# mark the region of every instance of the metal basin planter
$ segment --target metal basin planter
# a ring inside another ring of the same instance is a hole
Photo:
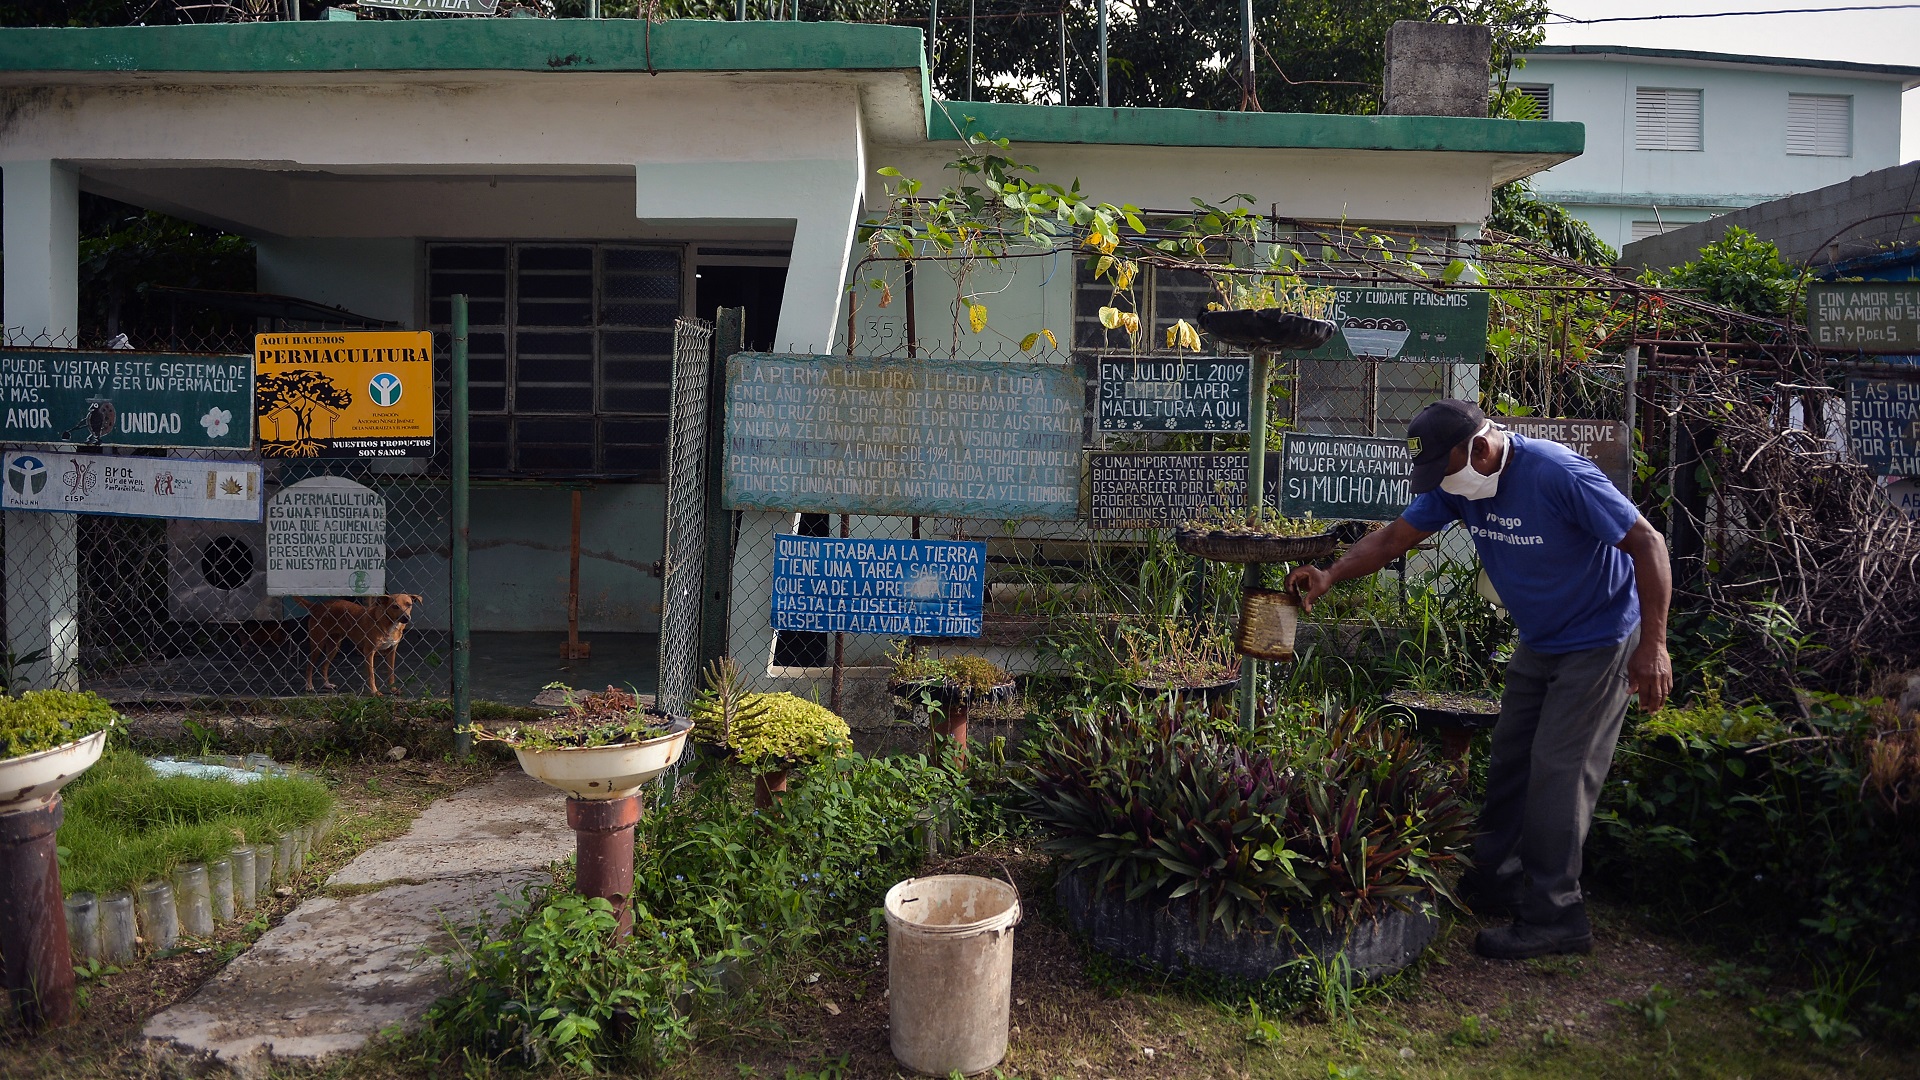
[[[1454,766],[1463,788],[1468,777],[1468,754],[1474,733],[1493,727],[1499,718],[1500,703],[1497,699],[1475,694],[1397,690],[1386,695],[1384,701],[1411,714],[1416,724],[1438,736],[1443,754]]]
[[[1437,914],[1408,912],[1390,908],[1337,934],[1321,929],[1303,914],[1268,932],[1229,935],[1214,925],[1203,942],[1188,898],[1168,902],[1146,899],[1127,901],[1121,889],[1097,889],[1092,871],[1062,871],[1056,886],[1056,897],[1070,924],[1101,951],[1124,960],[1175,972],[1194,970],[1250,981],[1264,980],[1305,954],[1327,962],[1343,952],[1355,975],[1370,982],[1396,973],[1415,961],[1433,941],[1440,923]]]
[[[0,815],[46,808],[61,789],[98,761],[103,752],[108,731],[102,730],[72,742],[46,750],[0,761]]]
[[[1247,564],[1265,564],[1307,561],[1331,555],[1336,549],[1339,540],[1332,531],[1308,536],[1280,536],[1252,533],[1232,533],[1216,530],[1181,529],[1175,531],[1176,546],[1183,552],[1211,561]]]
[[[985,691],[976,691],[971,685],[954,683],[946,680],[889,680],[889,692],[916,704],[923,693],[931,696],[939,705],[940,715],[931,721],[931,734],[934,739],[950,739],[957,752],[964,754],[967,747],[971,705],[977,701],[998,701],[1009,697],[1015,691],[1016,681],[1009,679]]]
[[[1171,697],[1175,709],[1197,707],[1211,714],[1217,714],[1230,706],[1232,698],[1240,683],[1240,676],[1236,674],[1229,678],[1203,683],[1191,683],[1175,681],[1137,681],[1132,684],[1136,691],[1150,698],[1156,699]]]
[[[523,772],[580,800],[613,800],[635,795],[643,785],[679,761],[692,725],[687,718],[672,718],[669,734],[642,741],[598,747],[573,747],[533,750],[515,746],[515,753]]]

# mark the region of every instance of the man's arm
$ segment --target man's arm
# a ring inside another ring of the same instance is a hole
[[[1668,550],[1662,536],[1641,515],[1617,546],[1632,558],[1642,620],[1642,637],[1628,667],[1630,692],[1637,693],[1642,708],[1650,712],[1662,707],[1672,687],[1672,669],[1666,646],[1667,624],[1671,599],[1672,581]]]
[[[1344,555],[1325,570],[1310,566],[1302,566],[1288,575],[1285,586],[1300,597],[1303,609],[1307,610],[1337,582],[1374,574],[1432,534],[1413,527],[1403,518],[1397,518],[1383,528],[1368,534],[1350,546]]]

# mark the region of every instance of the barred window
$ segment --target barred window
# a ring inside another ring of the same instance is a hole
[[[469,394],[473,471],[493,475],[598,475],[659,481],[667,433],[673,325],[684,309],[684,250],[678,246],[519,242],[429,244],[430,322],[436,333],[437,379],[446,386],[452,294],[469,296]]]

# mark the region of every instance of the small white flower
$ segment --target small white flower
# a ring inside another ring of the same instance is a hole
[[[210,438],[219,438],[228,434],[232,415],[231,411],[217,407],[213,407],[198,422],[206,429]]]

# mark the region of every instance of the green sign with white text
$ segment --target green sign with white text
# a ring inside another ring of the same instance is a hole
[[[88,352],[59,349],[0,349],[0,443],[65,443],[107,446],[250,449],[253,435],[253,361],[251,356],[161,354],[124,351]]]
[[[1431,290],[1409,286],[1339,287],[1327,317],[1336,324],[1336,332],[1326,345],[1312,352],[1288,354],[1308,359],[1329,360],[1363,359],[1409,363],[1482,364],[1487,348],[1489,300],[1485,291]]]

